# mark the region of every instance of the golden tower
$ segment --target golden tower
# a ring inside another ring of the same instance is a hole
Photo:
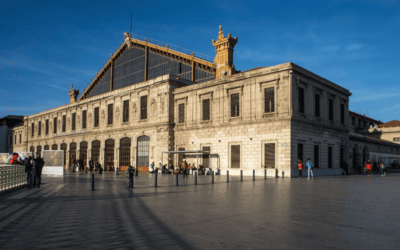
[[[232,75],[236,72],[235,67],[233,64],[233,55],[234,47],[238,41],[237,37],[232,38],[230,33],[225,39],[222,29],[221,24],[219,27],[219,35],[217,41],[212,40],[212,43],[216,50],[216,55],[214,61],[216,65],[216,79]]]
[[[73,84],[71,84],[71,88],[69,92],[68,92],[70,96],[70,103],[72,103],[76,102],[77,98],[77,97],[79,94],[79,90],[73,89]]]

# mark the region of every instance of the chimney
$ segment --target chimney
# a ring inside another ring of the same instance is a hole
[[[214,61],[216,65],[216,79],[235,74],[236,72],[233,62],[233,54],[234,48],[238,40],[237,37],[232,38],[230,33],[225,39],[222,29],[222,26],[219,26],[219,35],[217,41],[212,40],[212,43],[216,50],[216,55]]]
[[[79,94],[79,90],[73,89],[73,84],[71,84],[71,88],[69,92],[68,92],[70,96],[70,103],[75,103],[77,100],[77,98]]]

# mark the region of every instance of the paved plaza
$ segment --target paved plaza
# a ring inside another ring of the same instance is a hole
[[[194,185],[194,176],[184,179],[179,175],[179,187],[175,183],[175,177],[170,175],[158,175],[158,188],[154,187],[154,174],[140,174],[135,178],[134,189],[128,189],[128,180],[124,175],[106,174],[100,175],[96,173],[95,191],[91,191],[91,178],[89,174],[68,174],[62,178],[44,177],[41,188],[27,190],[26,188],[0,196],[0,249],[205,249],[399,249],[400,218],[399,214],[400,196],[400,175],[392,174],[383,179],[380,175],[366,176],[352,176],[320,177],[313,179],[283,178],[269,178],[257,177],[255,181],[251,177],[247,177],[241,182],[239,176],[230,176],[230,182],[226,184],[226,176],[215,176],[215,183],[211,185],[211,176],[198,176],[198,185]]]

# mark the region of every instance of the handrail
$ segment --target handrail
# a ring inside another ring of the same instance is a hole
[[[0,165],[0,191],[6,190],[15,187],[20,186],[26,184],[26,178],[25,169],[23,165]]]

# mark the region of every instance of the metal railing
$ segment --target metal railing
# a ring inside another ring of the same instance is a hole
[[[26,177],[25,170],[24,166],[20,165],[4,165],[0,166],[0,191],[3,191],[8,189],[26,184]]]

